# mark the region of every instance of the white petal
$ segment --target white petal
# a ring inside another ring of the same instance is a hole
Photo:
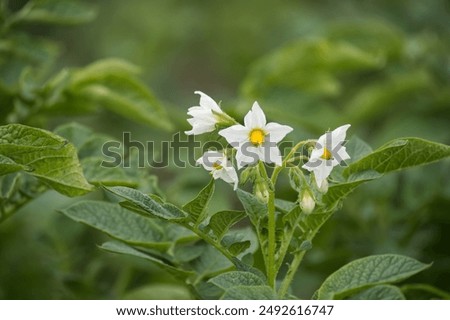
[[[264,162],[270,163],[274,163],[278,166],[281,166],[282,164],[282,159],[280,151],[278,148],[279,147],[271,147],[269,150],[269,154],[270,156],[268,160],[270,161],[266,161]],[[266,154],[267,156],[267,153]]]
[[[224,155],[222,152],[218,151],[206,151],[196,162],[197,164],[201,164],[206,170],[210,171],[214,170],[213,163],[217,163],[221,164],[226,162],[226,159],[224,159]]]
[[[323,154],[324,150],[323,146],[318,143],[316,143],[316,145],[312,152],[311,153],[310,157],[310,161],[320,159]]]
[[[267,137],[269,141],[277,143],[281,141],[285,136],[293,130],[293,128],[286,125],[281,125],[277,123],[273,122],[269,123],[265,126],[265,130],[268,132],[268,137]]]
[[[346,125],[341,126],[332,131],[332,135],[331,139],[332,139],[331,143],[333,147],[333,148],[339,144],[345,141],[346,136],[346,132],[351,125],[350,124],[346,124]]]
[[[193,127],[191,131],[185,131],[185,134],[188,135],[197,135],[205,133],[214,131],[215,129],[215,125],[211,125],[198,123],[194,121],[191,123]],[[192,119],[188,119],[188,121],[190,120],[194,120]]]
[[[196,91],[193,93],[201,95],[200,96],[200,106],[206,109],[213,110],[217,112],[222,112],[222,111],[217,103],[210,97],[204,93],[200,91]]]
[[[248,140],[249,134],[249,129],[239,124],[226,128],[219,131],[219,135],[223,136],[227,141],[229,143],[234,147],[236,148],[236,144],[240,144],[240,143],[245,141]]]
[[[248,112],[244,118],[244,123],[246,127],[250,129],[257,128],[264,128],[266,124],[266,119],[265,115],[263,111],[257,102],[255,101],[253,105],[251,110]]]
[[[221,169],[222,173],[221,178],[225,181],[229,183],[233,183],[234,184],[233,189],[235,190],[237,189],[238,181],[238,176],[235,169],[232,167],[224,167],[222,171]]]
[[[327,164],[327,161],[323,161],[321,165],[314,168],[314,174],[317,185],[320,188],[322,186],[322,182],[327,179],[327,178],[330,174],[333,168],[333,166],[329,164]]]
[[[237,148],[236,159],[238,169],[241,169],[242,167],[256,163],[260,158],[261,154],[258,149],[250,144],[244,144]]]

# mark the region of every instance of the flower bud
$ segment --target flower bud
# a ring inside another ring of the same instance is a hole
[[[325,179],[324,179],[321,184],[322,185],[318,186],[318,191],[322,193],[323,194],[327,193],[329,185],[327,180]]]
[[[300,202],[300,206],[303,212],[307,214],[311,214],[315,207],[315,202],[310,192],[311,191],[305,190],[301,193]]]
[[[268,202],[269,194],[267,183],[262,179],[259,179],[255,181],[254,188],[254,194],[261,202],[266,203]]]

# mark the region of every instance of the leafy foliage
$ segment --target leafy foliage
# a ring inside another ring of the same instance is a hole
[[[352,261],[328,277],[319,289],[317,295],[317,299],[325,299],[342,298],[360,290],[372,286],[397,282],[405,279],[425,269],[430,267],[430,265],[424,264],[412,258],[396,255],[377,255]],[[375,294],[373,290],[371,294]]]
[[[5,165],[10,168],[14,164],[18,168],[24,169],[30,174],[36,177],[50,186],[59,192],[66,195],[73,196],[81,195],[89,192],[92,188],[85,179],[82,172],[81,166],[78,160],[75,148],[64,139],[47,131],[20,125],[8,125],[0,127],[0,154],[8,155],[11,162]]]

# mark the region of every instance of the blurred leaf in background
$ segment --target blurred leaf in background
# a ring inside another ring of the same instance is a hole
[[[186,109],[198,102],[192,91],[201,90],[228,102],[221,106],[236,116],[242,116],[255,99],[263,106],[269,118],[293,126],[293,140],[313,137],[342,123],[351,123],[353,132],[376,149],[393,138],[413,136],[448,144],[450,121],[450,22],[448,2],[443,0],[419,1],[314,1],[213,1],[192,1],[170,0],[161,2],[140,0],[59,1],[25,1],[0,1],[0,123],[19,122],[55,131],[76,146],[82,167],[90,183],[133,185],[136,176],[142,177],[139,188],[146,192],[156,192],[156,174],[167,200],[179,205],[193,198],[210,177],[193,169],[169,168],[140,171],[115,169],[102,177],[94,170],[102,157],[98,148],[107,140],[121,140],[123,131],[131,132],[133,140],[159,142],[170,138],[168,132],[187,130]],[[309,298],[327,276],[350,261],[370,254],[393,253],[411,256],[421,261],[435,261],[432,268],[413,278],[412,282],[425,282],[444,290],[450,288],[449,216],[450,196],[448,160],[440,163],[387,176],[356,191],[317,237],[298,275],[302,285],[294,286],[294,294],[302,298]],[[156,287],[167,298],[186,297],[185,288],[150,263],[105,253],[94,247],[106,239],[99,233],[53,212],[66,205],[69,200],[49,191],[0,226],[0,260],[9,268],[0,268],[0,298],[93,298],[152,297]],[[210,205],[212,210],[242,209],[227,186],[218,184]],[[402,292],[408,297],[436,297],[433,290],[413,285]],[[279,179],[283,198],[292,200],[296,198],[286,179]],[[0,158],[1,168],[18,169],[10,159]],[[8,174],[12,191],[19,178]],[[91,200],[103,199],[105,195],[97,193],[87,197]],[[163,155],[158,147],[155,156]],[[174,288],[171,296],[166,289]]]

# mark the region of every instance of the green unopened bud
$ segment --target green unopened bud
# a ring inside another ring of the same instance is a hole
[[[267,203],[268,201],[269,196],[269,192],[267,184],[264,180],[265,179],[258,179],[255,181],[254,188],[254,195],[262,202]]]
[[[304,190],[301,194],[299,201],[300,202],[300,206],[302,210],[304,213],[309,214],[313,211],[315,207],[315,203],[314,199],[311,194],[310,191],[306,190]]]
[[[251,166],[246,168],[241,172],[240,177],[240,182],[241,184],[245,184],[248,181],[253,181],[256,179],[257,175],[257,170],[255,167],[251,167]]]
[[[295,167],[293,167],[289,169],[289,180],[292,188],[297,191],[299,192],[302,190],[304,183],[304,179],[303,174],[300,169],[301,168]]]

